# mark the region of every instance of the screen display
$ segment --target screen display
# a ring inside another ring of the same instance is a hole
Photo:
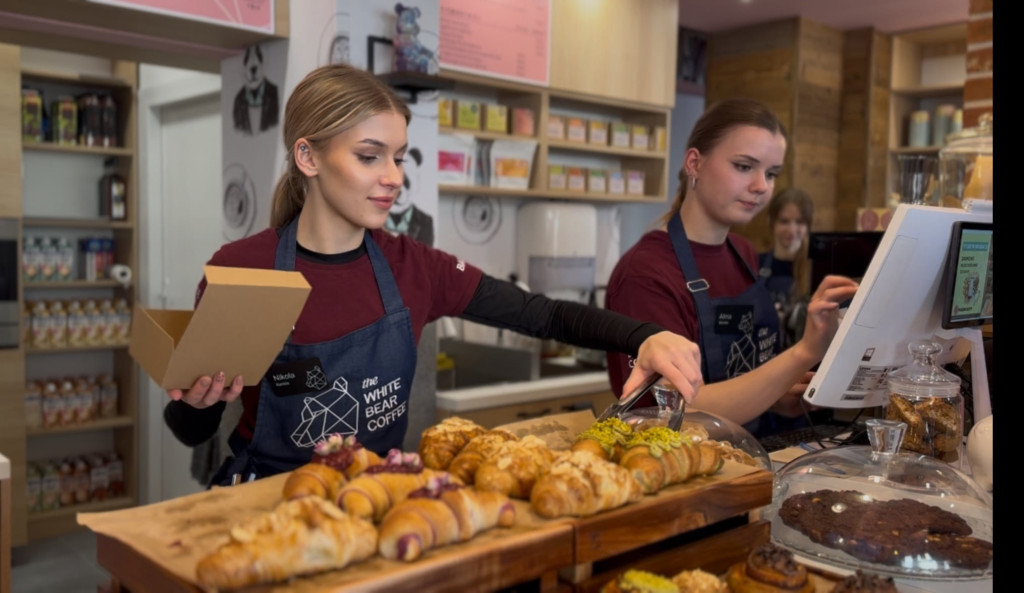
[[[954,224],[946,264],[944,283],[942,328],[948,329],[992,323],[993,317],[993,224],[961,221]]]

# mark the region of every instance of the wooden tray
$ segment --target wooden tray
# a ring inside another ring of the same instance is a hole
[[[771,501],[772,473],[729,461],[718,474],[672,487],[632,505],[584,519],[541,519],[525,501],[516,500],[517,522],[512,528],[494,528],[464,543],[432,550],[412,564],[375,557],[340,570],[296,579],[279,585],[252,588],[245,591],[414,591],[421,593],[449,591],[489,591],[540,578],[544,591],[557,587],[557,571],[740,514]],[[199,559],[227,540],[230,526],[273,507],[279,500],[285,474],[246,484],[213,490],[150,505],[105,513],[80,514],[77,520],[97,533],[97,554],[100,565],[131,591],[200,592],[194,569]]]

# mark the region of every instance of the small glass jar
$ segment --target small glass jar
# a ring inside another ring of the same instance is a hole
[[[934,358],[942,349],[938,343],[928,340],[917,340],[908,345],[913,361],[909,364],[888,374],[889,399],[885,411],[886,419],[904,422],[907,426],[900,450],[920,453],[959,466],[962,458],[964,403],[960,390],[960,379],[935,365]]]
[[[977,127],[967,128],[956,134],[948,135],[945,147],[939,152],[939,173],[940,205],[948,207],[962,207],[962,201],[967,198],[993,200],[993,129],[991,113],[981,114]]]

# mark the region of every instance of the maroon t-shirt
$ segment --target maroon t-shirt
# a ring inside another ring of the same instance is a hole
[[[389,264],[405,306],[409,308],[414,338],[418,342],[424,325],[441,317],[461,315],[472,298],[482,275],[479,269],[451,255],[415,241],[404,235],[394,236],[382,230],[374,230],[372,236]],[[373,323],[383,316],[384,310],[368,255],[344,263],[314,262],[297,255],[295,264],[312,288],[291,337],[293,344],[309,344],[332,340]],[[209,260],[209,265],[273,269],[278,241],[277,229],[266,229],[258,234],[224,245]],[[239,425],[241,435],[250,440],[254,429],[259,392],[258,386],[245,387],[242,394],[243,410]],[[205,278],[199,284],[196,297],[197,305],[207,284]]]
[[[668,234],[663,230],[654,230],[647,233],[625,253],[616,265],[610,278],[606,295],[606,308],[642,321],[657,323],[668,330],[699,343],[699,324],[693,298],[686,286],[687,281],[679,265]],[[690,246],[702,277],[708,281],[710,298],[732,297],[740,294],[756,282],[726,243],[719,245],[707,245],[690,241]],[[635,362],[634,358],[624,354],[609,352],[607,357],[609,378],[614,394],[621,395],[623,385]],[[729,238],[753,270],[757,271],[757,251],[749,241],[740,235],[730,233]]]

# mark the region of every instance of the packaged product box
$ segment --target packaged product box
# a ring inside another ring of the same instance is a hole
[[[585,143],[587,138],[587,120],[577,117],[570,117],[566,119],[566,140],[573,142]]]
[[[129,353],[163,389],[190,387],[199,377],[223,371],[228,379],[241,374],[245,385],[256,385],[263,377],[287,339],[312,289],[301,273],[294,271],[208,266],[203,267],[208,286],[195,311],[134,308]]]
[[[570,191],[582,192],[586,191],[586,169],[579,167],[567,167],[567,189]]]
[[[644,172],[637,170],[625,170],[626,186],[626,193],[630,195],[644,195]]]
[[[609,194],[625,194],[626,185],[625,184],[625,178],[622,171],[609,171],[608,174],[607,186]]]
[[[483,104],[483,130],[498,133],[508,133],[509,123],[508,114],[508,106],[492,103]]]
[[[649,147],[650,151],[663,152],[667,149],[667,129],[663,126],[654,126],[650,138]]]
[[[473,135],[461,133],[443,133],[438,135],[438,170],[437,183],[444,185],[472,185],[473,177],[477,148],[477,140]]]
[[[592,168],[587,170],[587,191],[591,193],[606,193],[607,189],[607,174],[604,169]]]
[[[567,189],[567,176],[566,167],[562,165],[549,165],[548,184],[548,188],[554,190],[563,190]]]
[[[610,146],[621,148],[629,148],[631,144],[630,130],[630,126],[623,122],[613,122],[610,126]]]
[[[536,132],[535,127],[535,115],[533,110],[529,108],[515,107],[511,111],[511,133],[515,135],[530,136],[534,136]]]
[[[547,137],[550,139],[554,139],[561,140],[565,139],[566,129],[566,123],[564,117],[557,115],[549,115],[547,127]]]
[[[532,167],[537,145],[537,141],[527,140],[495,140],[491,142],[488,160],[490,164],[490,186],[514,189],[529,189]]]
[[[454,114],[455,102],[453,99],[446,97],[439,97],[437,102],[438,108],[438,125],[441,127],[454,127]]]
[[[588,126],[588,136],[587,141],[592,144],[607,146],[608,144],[608,122],[601,120],[590,119]]]
[[[631,137],[631,145],[633,149],[648,150],[649,148],[649,130],[647,126],[643,125],[632,125],[630,129]]]
[[[482,121],[481,114],[481,105],[479,102],[459,100],[455,102],[455,127],[461,129],[480,130]]]

